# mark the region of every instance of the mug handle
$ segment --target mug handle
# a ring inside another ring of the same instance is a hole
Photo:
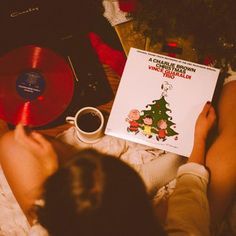
[[[66,122],[70,123],[71,124],[75,124],[75,117],[68,116],[67,118],[66,116]]]

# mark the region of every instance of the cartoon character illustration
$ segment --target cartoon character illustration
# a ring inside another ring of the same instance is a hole
[[[151,138],[152,136],[156,136],[156,140],[159,141],[159,140],[164,141],[168,138],[174,136],[174,140],[178,140],[178,135],[179,133],[175,130],[177,126],[172,117],[172,109],[170,108],[170,104],[167,100],[168,96],[169,90],[173,89],[172,85],[166,81],[163,81],[161,88],[161,94],[159,99],[153,100],[152,99],[152,103],[146,105],[144,109],[140,111],[140,116],[139,120],[140,126],[139,130],[143,129],[142,130],[142,133],[147,136]]]
[[[163,81],[165,82],[161,85],[162,93],[161,95],[164,97],[167,97],[167,93],[169,89],[170,90],[173,88],[171,84],[170,85],[167,81]]]
[[[167,130],[168,124],[167,126],[167,121],[163,119],[162,119],[157,122],[157,126],[156,131],[157,129],[157,134],[156,138],[158,142],[161,138],[163,142],[164,141],[166,140]]]
[[[153,119],[150,115],[146,115],[143,119],[143,125],[142,123],[143,130],[143,134],[149,138],[153,137],[152,136],[152,132],[151,131],[152,127]]]
[[[129,122],[130,125],[127,129],[128,132],[132,132],[136,134],[139,132],[139,129],[138,129],[140,125],[137,121],[138,121],[140,117],[140,113],[137,109],[133,109],[129,112],[128,117],[127,119],[126,117],[126,121]]]

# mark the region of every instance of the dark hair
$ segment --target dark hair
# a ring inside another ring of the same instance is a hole
[[[45,201],[45,205],[38,209],[38,220],[48,231],[50,235],[54,236],[67,235],[71,236],[75,235],[88,236],[113,236],[162,235],[164,234],[162,229],[154,217],[153,210],[144,185],[140,177],[133,169],[123,162],[114,157],[102,154],[94,150],[88,149],[78,153],[68,164],[57,171],[56,173],[49,177],[45,184],[45,190],[43,198]]]
[[[143,118],[153,119],[151,115],[147,115]]]

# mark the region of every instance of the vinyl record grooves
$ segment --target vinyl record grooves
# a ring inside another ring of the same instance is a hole
[[[0,118],[11,124],[15,125],[20,122],[33,127],[40,127],[48,124],[53,121],[63,113],[71,102],[74,90],[74,79],[72,71],[69,65],[64,58],[60,56],[52,50],[32,45],[28,45],[11,51],[0,58]]]

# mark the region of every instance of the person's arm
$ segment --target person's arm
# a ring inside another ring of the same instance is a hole
[[[214,108],[212,107],[210,102],[207,102],[204,107],[201,113],[200,113],[196,122],[195,128],[194,139],[194,143],[192,151],[190,156],[188,160],[188,162],[193,162],[204,165],[205,163],[206,140],[209,132],[213,126],[215,122],[216,116]]]
[[[180,167],[177,174],[177,180],[176,187],[168,202],[168,210],[166,224],[166,231],[168,235],[203,235],[205,236],[210,235],[210,226],[209,209],[207,195],[207,188],[209,176],[208,172],[203,165],[205,160],[205,144],[208,133],[215,121],[215,113],[213,108],[209,102],[204,107],[197,120],[195,128],[194,145],[192,152],[189,158],[188,163]]]
[[[24,128],[20,123],[15,130],[7,133],[0,138],[0,162],[6,178],[17,201],[21,207],[30,223],[34,219],[34,215],[32,215],[32,207],[37,199],[41,196],[43,184],[47,177],[53,173],[58,167],[58,157],[63,157],[70,154],[71,148],[59,141],[54,139],[50,141],[40,134],[34,131],[26,133]]]

